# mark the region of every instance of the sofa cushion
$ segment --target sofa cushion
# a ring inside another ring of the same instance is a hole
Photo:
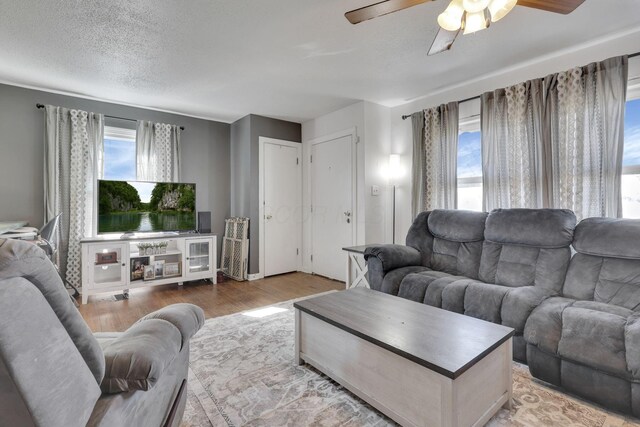
[[[532,286],[511,288],[504,297],[501,308],[501,319],[503,325],[511,327],[515,329],[517,334],[523,333],[526,322],[533,310],[537,307],[544,301],[551,296],[552,293],[543,288]]]
[[[501,323],[501,309],[503,300],[510,288],[508,287],[478,282],[468,284],[464,299],[464,314],[480,319],[496,323]]]
[[[576,302],[572,299],[561,297],[552,297],[547,299],[534,309],[526,321],[524,332],[524,337],[526,342],[537,347],[546,353],[555,355],[558,349],[558,345],[562,336],[563,321],[562,316],[564,310]]]
[[[386,273],[383,279],[380,291],[393,295],[398,295],[398,294],[402,280],[409,274],[431,270],[429,268],[420,266],[410,266],[395,269],[390,271]]]
[[[579,253],[572,258],[566,277],[563,292],[567,296],[578,299],[591,300],[620,306],[633,310],[640,310],[640,260],[601,257]]]
[[[573,239],[573,231],[576,225],[576,217],[572,211],[563,209],[495,209],[487,217],[485,232],[485,240],[496,243],[523,245],[544,248],[561,248],[568,247]]]
[[[460,210],[441,210],[437,209],[432,211],[427,221],[429,230],[433,236],[447,241],[463,243],[470,242],[475,242],[484,240],[485,223],[488,214],[484,212],[480,212]]]
[[[423,271],[425,272],[412,273],[405,276],[401,283],[397,296],[417,302],[423,302],[425,297],[425,293],[430,284],[437,279],[451,276],[450,274],[439,271]]]
[[[148,390],[152,388],[181,350],[182,344],[181,334],[177,327],[168,321],[160,319],[148,319],[142,322],[136,323],[120,336],[105,346],[104,351],[106,366],[105,375],[101,384],[102,391],[106,393],[117,393],[138,390]]]
[[[565,359],[584,364],[595,369],[619,376],[628,377],[625,350],[625,329],[627,317],[631,312],[620,313],[620,308],[603,304],[597,306],[576,306],[577,303],[564,309],[562,315],[562,333],[558,348],[558,355]],[[619,316],[626,313],[627,316]]]
[[[472,278],[477,279],[484,236],[484,226],[487,214],[482,212],[450,210],[434,210],[428,217],[429,232],[433,235],[433,241],[430,265],[432,269],[446,272],[453,275],[461,275]]]
[[[462,314],[464,313],[465,307],[464,303],[466,291],[470,284],[475,283],[482,283],[473,279],[465,279],[463,280],[457,280],[448,284],[442,291],[441,299],[442,301],[442,308],[446,310]]]
[[[638,245],[638,240],[640,236],[640,220],[636,219],[592,218],[588,218],[581,221],[576,228],[573,244],[575,250],[579,253],[604,257],[633,259],[640,260],[640,245]]]
[[[510,287],[533,286],[544,288],[554,293],[560,293],[571,255],[570,246],[572,231],[575,224],[575,216],[572,212],[563,210],[537,209],[496,209],[488,216],[478,278],[485,282]]]

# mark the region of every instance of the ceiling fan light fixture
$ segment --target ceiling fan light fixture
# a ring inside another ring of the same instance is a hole
[[[462,24],[462,20],[464,12],[462,5],[462,0],[453,0],[448,6],[443,13],[438,16],[438,24],[444,29],[448,31],[456,31],[460,29]]]
[[[470,14],[477,13],[481,12],[488,7],[490,0],[463,0],[462,5],[465,11]]]
[[[514,8],[517,3],[517,0],[491,0],[488,6],[489,11],[491,15],[491,21],[496,22],[501,19],[505,16]]]
[[[488,20],[483,9],[482,11],[473,13],[466,13],[464,27],[464,33],[465,35],[477,32],[478,31],[486,29],[488,26]]]

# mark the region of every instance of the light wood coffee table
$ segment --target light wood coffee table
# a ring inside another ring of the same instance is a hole
[[[296,320],[296,357],[299,364],[308,363],[327,375],[395,421],[406,426],[482,426],[503,406],[511,408],[512,384],[512,343],[513,329],[367,289],[359,288],[329,294],[294,303]]]

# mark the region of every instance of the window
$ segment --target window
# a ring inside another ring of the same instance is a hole
[[[481,135],[479,118],[476,116],[469,119],[462,119],[459,128],[459,135],[457,165],[457,187],[458,209],[480,211],[482,211],[483,199],[482,176]]]
[[[115,180],[136,180],[136,131],[132,129],[119,128],[115,127],[105,126],[104,131],[104,176],[100,178]]]
[[[640,218],[640,99],[628,100],[626,104],[625,121],[625,128],[622,181],[621,187],[623,216],[626,218]]]

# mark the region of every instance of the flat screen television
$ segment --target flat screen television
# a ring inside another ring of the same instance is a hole
[[[98,180],[98,233],[165,232],[188,231],[196,230],[196,191],[195,184],[186,183]]]

